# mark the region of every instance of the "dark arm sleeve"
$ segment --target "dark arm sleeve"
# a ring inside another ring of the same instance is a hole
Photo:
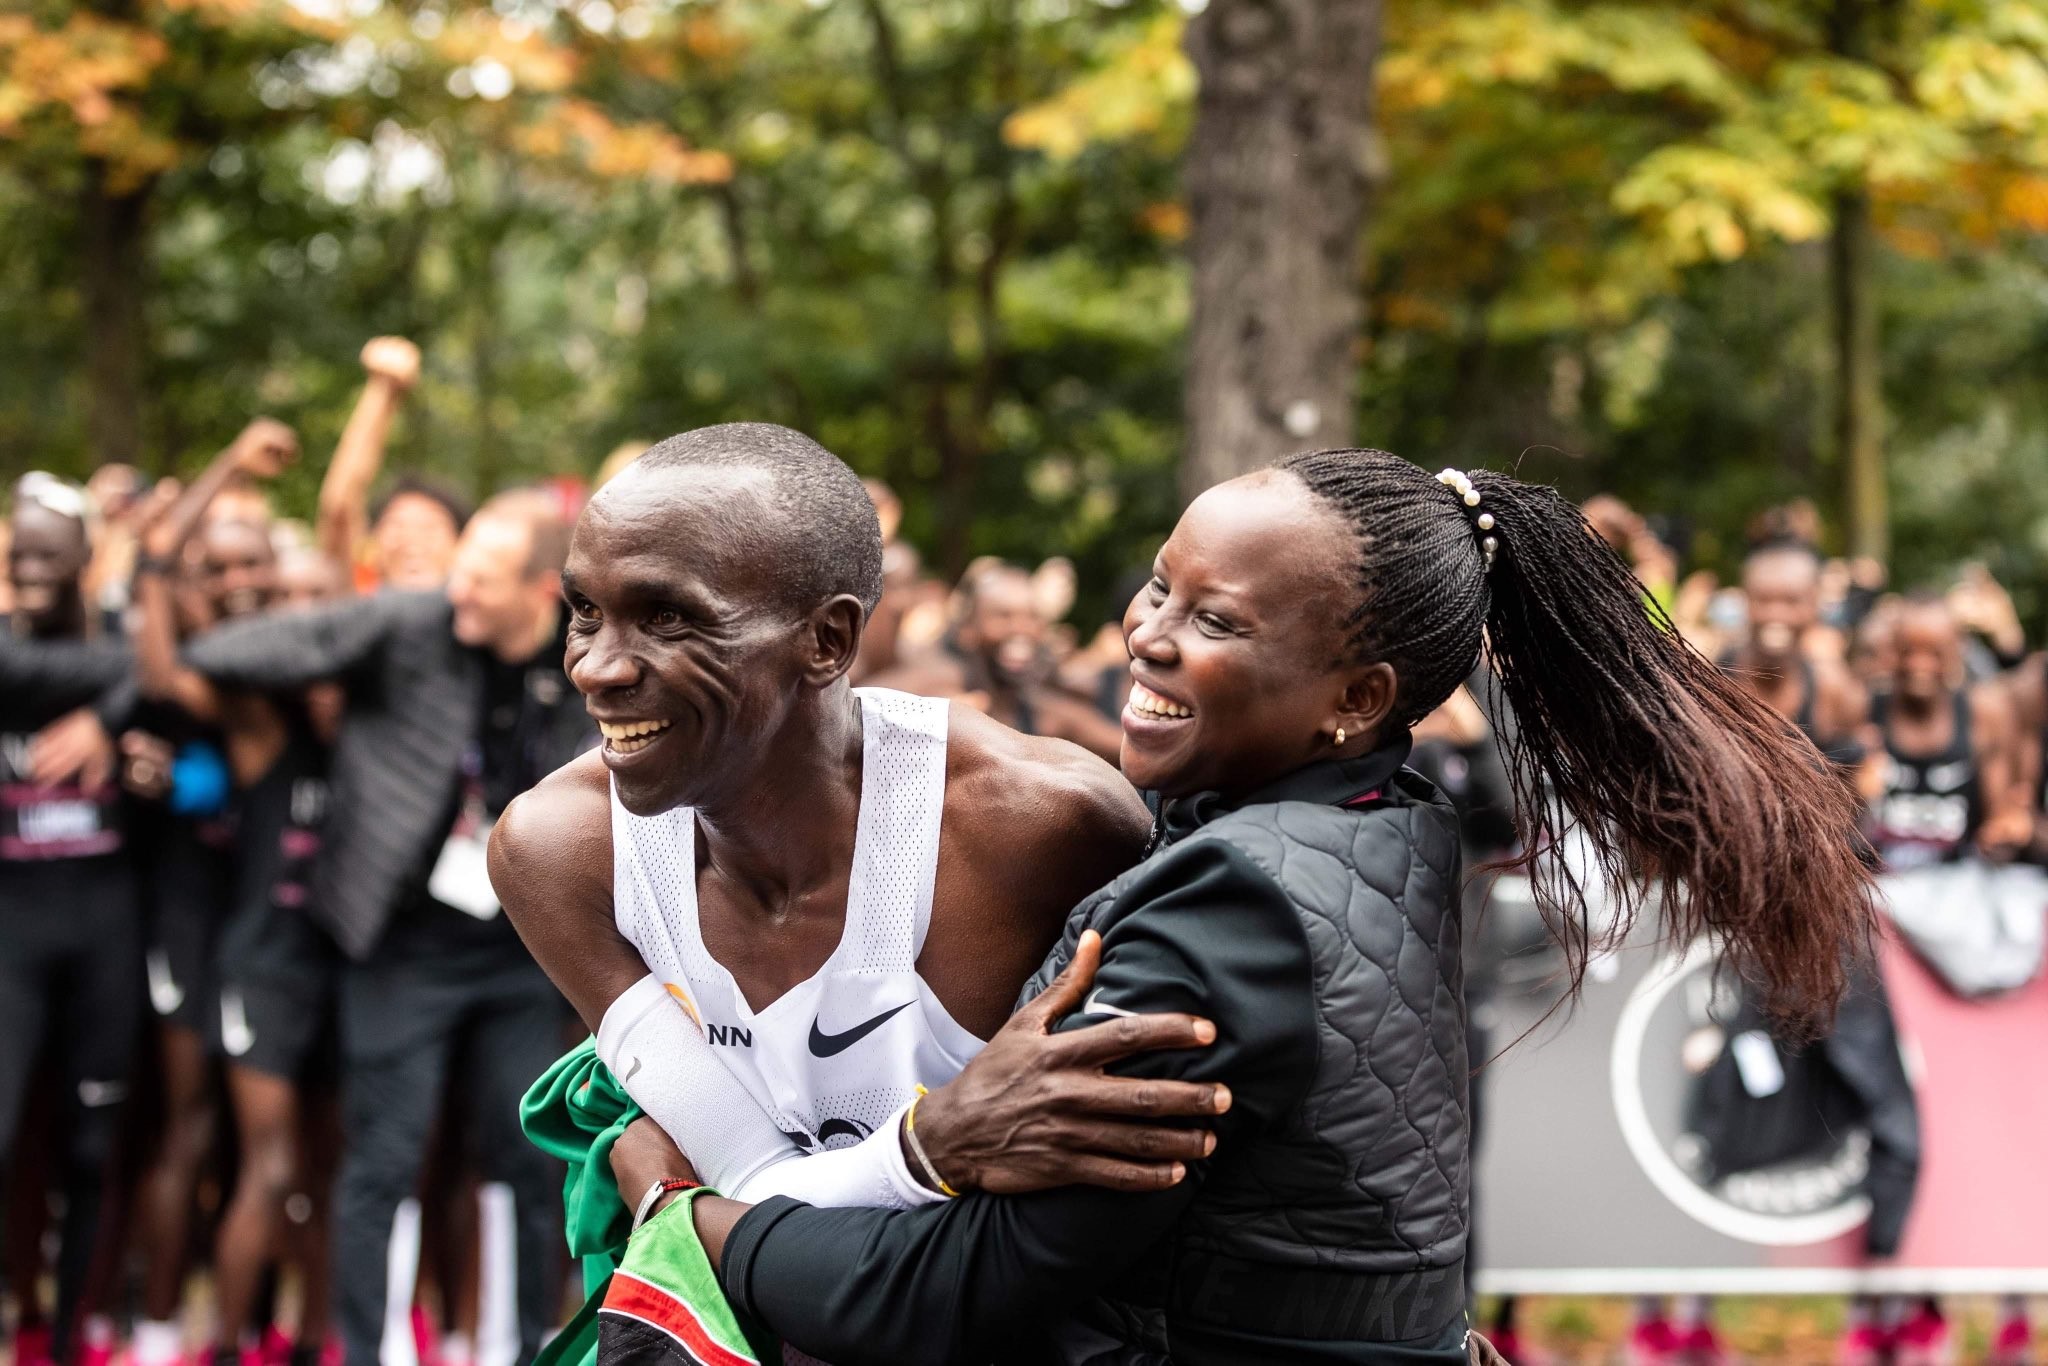
[[[375,658],[398,621],[402,596],[382,594],[350,599],[303,611],[276,613],[223,625],[189,642],[182,652],[185,663],[214,682],[231,687],[261,690],[297,687],[350,675],[366,667]]]
[[[1014,1198],[976,1194],[916,1211],[816,1209],[778,1196],[744,1215],[727,1241],[720,1278],[733,1303],[806,1352],[845,1365],[975,1362],[1073,1307],[1159,1242],[1198,1194],[1208,1163],[1195,1163],[1188,1179],[1170,1191],[1134,1195],[1078,1186]],[[1208,1049],[1141,1055],[1117,1069],[1129,1075],[1225,1081],[1233,1092],[1233,1108],[1216,1123],[1222,1159],[1293,1109],[1307,1090],[1316,1057],[1309,949],[1299,918],[1273,880],[1240,850],[1220,840],[1198,838],[1164,853],[1093,924],[1104,936],[1104,957],[1085,1013],[1069,1017],[1060,1028],[1084,1027],[1121,1012],[1189,1011],[1216,1022],[1218,1041]]]
[[[29,641],[0,632],[0,703],[24,713],[58,712],[93,703],[120,687],[133,673],[132,655],[124,645],[110,641]]]

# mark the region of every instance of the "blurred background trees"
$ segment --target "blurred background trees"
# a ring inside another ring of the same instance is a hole
[[[295,422],[317,454],[334,440],[356,384],[355,351],[374,332],[415,336],[428,363],[393,456],[481,488],[552,472],[589,473],[615,444],[735,417],[797,424],[906,495],[906,533],[944,568],[978,553],[1073,553],[1091,586],[1146,558],[1190,485],[1293,444],[1364,440],[1430,464],[1485,465],[1630,497],[1701,563],[1726,564],[1765,501],[1814,495],[1842,548],[1888,555],[1900,581],[1937,580],[1965,558],[1987,560],[2037,624],[2048,598],[2048,8],[2034,0],[1433,0],[493,0],[14,0],[0,20],[0,466],[82,472],[106,457],[188,469],[258,410]],[[310,503],[311,469],[285,495]]]

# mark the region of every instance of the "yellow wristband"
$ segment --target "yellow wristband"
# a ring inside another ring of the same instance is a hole
[[[915,1132],[915,1115],[917,1106],[928,1092],[926,1088],[920,1084],[915,1087],[918,1099],[914,1101],[906,1113],[904,1131],[909,1147],[932,1184],[939,1192],[949,1198],[957,1198],[959,1192],[952,1187],[939,1175]]]

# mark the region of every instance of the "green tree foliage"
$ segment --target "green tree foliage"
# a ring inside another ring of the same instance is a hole
[[[908,497],[908,534],[940,565],[981,553],[1075,553],[1094,590],[1148,555],[1176,509],[1186,300],[1180,163],[1194,98],[1178,0],[104,0],[0,7],[0,467],[88,468],[95,316],[79,248],[88,190],[147,195],[140,447],[157,468],[190,468],[256,410],[296,422],[317,458],[340,431],[365,336],[395,330],[423,343],[427,372],[401,423],[392,460],[480,487],[562,471],[588,475],[614,445],[710,421],[759,416],[801,425]],[[1926,581],[1971,556],[2036,592],[2048,587],[2048,384],[2048,11],[2036,0],[1869,0],[1882,28],[1866,59],[1842,57],[1828,27],[1837,0],[1443,0],[1388,7],[1376,130],[1363,143],[1377,185],[1362,280],[1368,328],[1357,371],[1361,433],[1425,462],[1520,467],[1582,493],[1609,486],[1661,513],[1697,558],[1726,565],[1758,505],[1802,493],[1839,514],[1825,244],[1838,194],[1870,196],[1897,575]],[[316,471],[295,472],[284,499],[306,511]]]

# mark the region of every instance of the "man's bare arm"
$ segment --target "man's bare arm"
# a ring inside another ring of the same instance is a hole
[[[1977,838],[1980,848],[1990,857],[2007,859],[2026,847],[2031,840],[2033,819],[2030,794],[2022,782],[2019,755],[2020,737],[2013,702],[2001,680],[1976,685],[1970,693],[1973,733],[1985,805],[1984,819]]]
[[[608,778],[599,753],[591,752],[574,759],[508,805],[492,831],[488,869],[501,903],[528,950],[594,1033],[611,1004],[649,972],[638,951],[617,931],[612,898],[612,853]]]
[[[390,425],[402,398],[417,380],[421,358],[413,343],[398,337],[379,337],[366,344],[360,356],[368,378],[334,452],[320,490],[316,520],[316,538],[320,549],[341,565],[352,565],[356,547],[366,532],[369,491],[382,466]]]

